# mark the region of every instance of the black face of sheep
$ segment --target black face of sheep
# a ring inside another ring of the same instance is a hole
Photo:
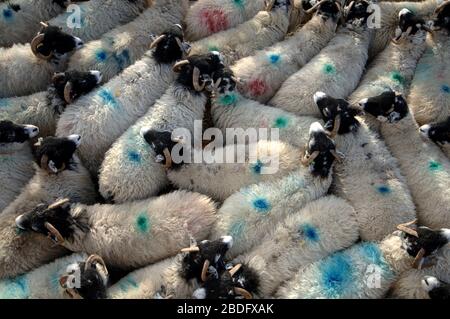
[[[431,139],[434,142],[440,145],[450,144],[450,117],[448,117],[446,121],[440,123],[436,123],[428,124],[421,126],[420,129],[421,134],[427,138]]]
[[[223,68],[215,73],[213,77],[214,89],[215,92],[221,94],[232,93],[235,91],[237,83],[239,80],[235,77],[233,72],[231,69],[227,68]]]
[[[317,13],[319,15],[325,20],[332,18],[335,21],[340,17],[341,13],[340,4],[339,6],[338,2],[329,0],[322,3],[319,7]]]
[[[450,300],[450,285],[449,283],[445,283],[441,281],[435,277],[430,276],[426,276],[422,279],[421,283],[424,290],[428,292],[430,299],[443,300]]]
[[[449,33],[450,33],[450,2],[448,1],[447,1],[438,6],[435,12],[436,16],[434,20],[433,21],[433,29],[438,30],[444,29],[445,30]]]
[[[209,53],[201,55],[194,55],[185,60],[176,63],[174,67],[174,71],[179,73],[177,80],[178,83],[187,88],[195,92],[202,92],[205,88],[212,89],[212,79],[215,73],[224,68],[223,59],[222,55],[218,52],[214,51]]]
[[[340,161],[344,159],[344,155],[337,151],[334,141],[330,138],[328,133],[318,121],[311,124],[309,132],[309,140],[306,148],[305,155],[302,160],[303,165],[310,167],[311,173],[315,176],[319,176],[325,178],[329,176],[333,164],[336,159]]]
[[[143,128],[141,131],[141,135],[145,140],[152,148],[156,154],[156,162],[164,164],[166,168],[176,168],[181,166],[182,162],[177,162],[172,160],[172,150],[178,143],[182,143],[182,137],[172,137],[172,132],[168,131],[159,131],[151,129]],[[179,153],[180,156],[183,156],[183,149],[181,149]]]
[[[67,266],[67,272],[59,280],[61,286],[69,297],[76,299],[107,299],[108,272],[107,268],[102,258],[96,255],[92,255],[84,262],[77,263]]]
[[[186,55],[188,55],[191,47],[188,43],[184,42],[184,37],[182,27],[178,24],[173,26],[171,30],[161,35],[154,40],[149,48],[154,48],[153,56],[157,62],[161,63],[171,63],[181,59]]]
[[[77,71],[72,71],[57,73],[56,72],[52,79],[53,86],[54,86],[59,97],[63,100],[68,104],[72,103],[74,100],[82,95],[88,93],[100,83],[102,79],[102,76],[100,72],[95,70],[91,71],[83,72]]]
[[[209,277],[202,287],[196,290],[192,296],[196,299],[251,299],[254,293],[258,293],[259,281],[259,275],[252,269],[246,265],[239,264],[225,271],[223,271],[221,275],[217,277]]]
[[[346,10],[346,27],[360,27],[367,24],[367,20],[373,12],[369,7],[369,2],[362,0],[357,0],[355,1],[351,1]]]
[[[224,259],[227,252],[231,247],[233,243],[232,237],[228,236],[224,236],[221,238],[213,241],[205,240],[199,243],[198,246],[187,248],[182,250],[185,254],[182,261],[182,266],[180,271],[180,275],[187,280],[196,279],[200,282],[205,282],[208,278],[212,276],[217,278],[219,273],[225,270],[225,263]]]
[[[36,161],[40,168],[46,170],[50,173],[56,174],[66,169],[73,169],[73,156],[81,141],[81,136],[77,135],[71,135],[67,137],[48,137],[44,139],[41,138],[35,145],[35,149],[34,152]]]
[[[39,133],[39,128],[35,126],[31,125],[19,125],[7,120],[2,120],[4,121],[0,121],[0,144],[23,143],[34,137],[36,137]]]
[[[419,44],[425,41],[425,31],[431,31],[429,27],[426,24],[424,20],[416,16],[408,9],[404,8],[399,13],[399,21],[398,26],[395,33],[395,37],[392,42],[399,44],[401,39],[407,39],[412,42]]]
[[[74,230],[75,221],[70,213],[70,202],[65,198],[64,200],[60,200],[48,206],[44,204],[39,205],[29,212],[27,212],[17,217],[15,221],[17,227],[22,230],[27,231],[33,231],[41,234],[47,236],[56,243],[61,243],[72,235]]]
[[[407,103],[401,94],[397,94],[392,91],[387,91],[377,96],[367,98],[359,102],[359,104],[363,109],[366,112],[374,116],[381,122],[397,123],[407,116],[409,112]]]
[[[450,229],[445,229],[433,230],[425,226],[421,226],[416,229],[417,234],[406,233],[406,238],[407,252],[412,256],[417,256],[417,255],[421,249],[425,249],[424,257],[428,256],[432,254],[439,249],[450,242]]]
[[[71,35],[62,32],[60,28],[53,26],[49,26],[44,24],[44,26],[31,43],[31,48],[35,56],[41,59],[48,60],[53,59],[57,59],[74,50],[80,49],[83,45],[83,41],[80,39]]]
[[[333,138],[337,134],[341,135],[357,131],[360,124],[354,116],[361,114],[361,111],[350,106],[348,102],[342,99],[336,99],[322,92],[316,92],[314,95],[314,100],[319,109],[320,112],[325,123],[325,128],[329,131],[333,132]]]

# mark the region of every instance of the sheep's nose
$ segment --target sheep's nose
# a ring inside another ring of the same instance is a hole
[[[31,138],[32,138],[38,135],[39,133],[39,128],[33,125],[25,125],[25,131],[27,135]]]
[[[81,140],[81,136],[79,135],[74,134],[69,136],[68,135],[68,139],[76,144],[77,148],[80,144]]]
[[[80,38],[76,37],[74,37],[75,41],[75,45],[76,49],[77,49],[81,48],[84,44],[84,43]]]

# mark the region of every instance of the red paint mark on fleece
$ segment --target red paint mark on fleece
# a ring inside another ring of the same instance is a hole
[[[264,80],[256,79],[251,81],[250,81],[248,85],[248,89],[253,96],[260,96],[264,94],[267,90],[268,88]]]
[[[200,13],[200,15],[201,23],[207,27],[209,32],[214,33],[224,30],[228,28],[228,21],[227,17],[223,11],[219,9],[215,9],[209,10],[207,9],[203,9]]]

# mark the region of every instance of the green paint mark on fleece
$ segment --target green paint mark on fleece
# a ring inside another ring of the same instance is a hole
[[[129,276],[120,281],[119,286],[122,292],[126,292],[131,288],[138,288],[139,286],[137,282],[132,278]]]
[[[429,170],[435,172],[435,171],[439,171],[442,170],[442,164],[436,161],[433,160],[429,162]]]
[[[215,44],[211,44],[209,45],[208,46],[208,51],[211,52],[215,51],[219,52],[220,51],[218,47],[219,46],[213,45]]]
[[[393,81],[400,85],[404,86],[406,81],[405,79],[399,72],[395,71],[393,71],[390,76]]]
[[[281,116],[275,119],[273,127],[276,128],[284,128],[288,126],[289,122],[289,118]]]
[[[328,75],[331,75],[336,73],[336,69],[334,65],[330,63],[326,63],[323,68],[323,72]]]
[[[144,234],[149,232],[150,228],[151,228],[151,224],[146,212],[143,212],[139,214],[136,220],[136,227],[138,231]]]
[[[219,103],[226,106],[233,105],[237,103],[237,96],[234,94],[224,94],[226,95],[221,95],[219,99]]]
[[[241,237],[243,232],[245,228],[245,222],[243,221],[237,221],[232,224],[231,225],[229,231],[229,235],[236,239]]]

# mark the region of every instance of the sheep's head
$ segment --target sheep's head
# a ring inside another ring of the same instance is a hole
[[[420,133],[425,137],[430,139],[434,142],[442,146],[446,144],[450,144],[450,117],[448,117],[446,121],[438,123],[433,123],[424,125],[420,127]]]
[[[55,73],[52,79],[52,83],[56,90],[58,96],[68,104],[72,103],[76,99],[82,95],[88,93],[100,83],[102,79],[102,74],[98,71],[94,70],[85,72],[76,71],[75,70],[58,73]]]
[[[182,163],[178,162],[174,162],[172,159],[172,151],[176,144],[184,142],[183,141],[182,137],[173,137],[172,132],[168,131],[160,131],[152,129],[146,128],[141,128],[141,135],[145,140],[152,148],[156,154],[155,158],[156,162],[164,164],[166,169],[177,167]],[[183,156],[182,149],[179,155]]]
[[[443,30],[445,30],[449,35],[450,33],[450,1],[445,1],[440,5],[436,8],[434,20],[433,18],[432,23],[432,29],[436,31]]]
[[[414,264],[413,266],[420,269],[425,261],[425,258],[432,255],[441,248],[450,242],[450,229],[443,228],[436,230],[431,229],[425,226],[420,226],[415,229],[409,227],[417,222],[413,221],[408,223],[397,226],[398,230],[402,231],[405,239],[404,243],[404,247],[410,256],[415,257]]]
[[[225,107],[230,106],[234,106],[238,102],[239,98],[239,93],[236,89],[238,85],[245,85],[245,83],[239,79],[235,77],[232,71],[228,68],[224,68],[214,74],[213,81],[213,90],[214,94],[215,102]]]
[[[180,275],[186,280],[196,279],[200,282],[205,282],[210,276],[217,277],[225,268],[225,260],[224,262],[225,255],[232,246],[233,240],[231,236],[224,236],[214,241],[206,240],[202,241],[196,246],[183,249],[182,266],[180,270]]]
[[[305,154],[302,160],[303,165],[309,166],[311,173],[315,176],[319,176],[325,178],[329,176],[332,167],[336,158],[339,162],[344,159],[344,155],[337,151],[335,143],[330,137],[330,133],[326,132],[322,125],[318,121],[311,124],[309,132],[309,140],[305,149]]]
[[[233,267],[230,263],[226,270],[216,277],[209,277],[204,283],[201,288],[199,288],[194,292],[193,297],[196,299],[253,299],[253,294],[257,293],[259,285],[259,275],[251,268],[244,264],[238,264]]]
[[[174,71],[179,73],[177,81],[178,83],[187,88],[196,92],[203,92],[205,89],[212,90],[212,79],[215,73],[219,71],[224,67],[222,55],[218,52],[214,51],[206,54],[191,56],[185,60],[178,62],[174,65]]]
[[[57,59],[63,57],[68,53],[78,49],[83,46],[83,41],[79,38],[73,36],[62,32],[61,28],[54,26],[49,26],[43,22],[43,27],[38,33],[31,43],[31,48],[34,55],[39,58],[44,60]]]
[[[430,298],[430,299],[445,300],[449,300],[450,298],[450,284],[442,281],[435,277],[431,276],[424,276],[424,277],[421,282],[423,288],[428,294]]]
[[[359,103],[363,110],[368,113],[375,117],[381,122],[396,123],[400,121],[406,117],[409,113],[408,105],[406,101],[401,94],[398,94],[392,91],[386,91],[379,95],[361,100]]]
[[[303,1],[302,4],[303,8],[307,14],[315,13],[323,19],[325,20],[332,19],[333,21],[337,21],[337,19],[341,18],[343,13],[341,4],[339,0],[312,0],[308,1]]]
[[[86,261],[72,264],[68,266],[65,274],[61,276],[59,282],[68,297],[75,299],[107,299],[107,288],[109,276],[107,268],[105,263],[101,257],[97,255],[90,255]]]
[[[333,139],[336,134],[341,135],[357,131],[360,125],[355,116],[361,114],[361,110],[350,106],[348,102],[342,99],[336,99],[322,92],[316,92],[313,97],[316,105],[317,105],[325,123],[325,128],[329,131],[333,132],[332,135]]]
[[[345,19],[345,26],[350,29],[356,29],[367,26],[367,21],[370,16],[373,12],[370,8],[371,3],[369,1],[361,0],[356,0],[350,2],[348,6],[344,8],[346,14]]]
[[[71,135],[67,137],[54,137],[40,138],[35,145],[35,159],[40,168],[47,171],[52,174],[57,174],[67,169],[72,169],[74,164],[73,156],[81,141],[81,136],[77,135]]]
[[[73,228],[76,223],[71,214],[71,206],[68,199],[63,199],[57,201],[49,206],[45,204],[40,204],[30,211],[18,216],[15,221],[17,227],[22,230],[27,231],[33,231],[49,237],[53,241],[56,243],[61,244],[74,233],[74,229]]]
[[[399,21],[398,26],[395,33],[395,37],[392,41],[397,44],[407,43],[420,44],[424,43],[426,38],[426,33],[431,31],[423,19],[420,18],[415,15],[408,9],[404,8],[399,13]]]
[[[279,10],[283,10],[288,13],[291,7],[291,1],[293,2],[294,0],[266,0],[266,11]]]
[[[188,43],[184,42],[184,36],[183,31],[181,25],[175,24],[170,30],[155,38],[155,40],[151,43],[150,48],[155,50],[153,52],[153,58],[160,63],[172,63],[178,60],[182,59],[189,54],[191,47]]]
[[[0,146],[2,149],[7,148],[13,150],[21,148],[25,142],[35,137],[39,134],[39,128],[35,126],[31,125],[26,125],[16,124],[8,120],[2,120],[0,123]]]

